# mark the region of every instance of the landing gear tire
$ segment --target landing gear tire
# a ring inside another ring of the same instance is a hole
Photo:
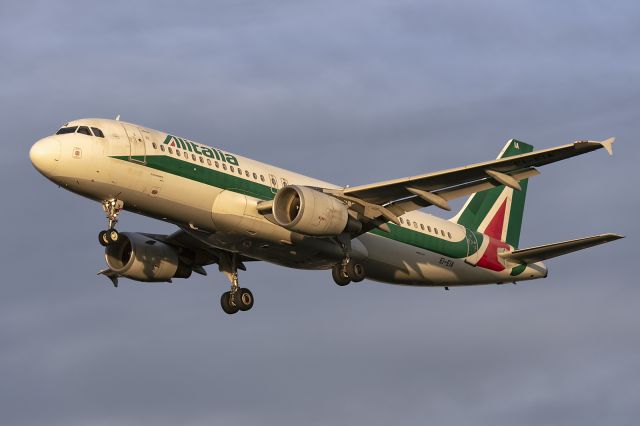
[[[116,243],[118,242],[119,238],[119,234],[117,230],[115,229],[111,229],[107,231],[107,236],[109,240],[109,244]]]
[[[241,288],[237,290],[235,297],[235,303],[237,307],[240,311],[246,311],[250,310],[253,306],[254,298],[250,290],[245,288]]]
[[[107,233],[107,231],[100,231],[99,236],[99,241],[101,245],[105,247],[109,245],[109,239]]]
[[[110,230],[104,230],[99,233],[99,241],[101,245],[106,247],[107,246],[111,244],[117,243],[119,239],[119,234],[117,230],[113,229],[108,229]]]
[[[345,269],[340,263],[332,268],[332,276],[335,283],[339,286],[345,286],[347,285],[352,281],[346,273]]]
[[[352,261],[347,263],[345,270],[346,275],[350,278],[352,282],[360,282],[365,279],[366,275],[365,274],[365,270],[362,264]]]
[[[237,313],[239,311],[239,307],[234,303],[235,304],[232,304],[231,299],[231,293],[232,292],[228,291],[224,293],[223,293],[220,301],[222,309],[224,312],[230,315]]]

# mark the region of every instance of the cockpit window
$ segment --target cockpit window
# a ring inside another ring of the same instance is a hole
[[[67,134],[71,133],[75,133],[78,127],[76,126],[72,126],[74,127],[63,127],[59,129],[56,133],[56,135]]]
[[[77,131],[77,133],[88,135],[88,136],[92,136],[92,134],[88,127],[86,126],[80,126]]]
[[[91,127],[91,129],[96,137],[99,137],[104,138],[104,134],[103,133],[100,129],[95,127]]]

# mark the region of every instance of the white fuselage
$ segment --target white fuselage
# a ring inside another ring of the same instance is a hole
[[[257,205],[260,201],[272,198],[279,189],[288,184],[325,188],[338,188],[332,184],[160,132],[120,121],[100,119],[83,119],[67,124],[99,128],[105,136],[100,137],[75,133],[50,136],[36,143],[31,154],[34,164],[47,178],[73,192],[97,201],[115,198],[124,201],[124,209],[173,223],[220,249],[239,253],[245,256],[290,267],[305,269],[329,269],[343,258],[344,254],[338,242],[331,238],[308,237],[285,229],[258,212]],[[477,254],[470,248],[469,231],[454,222],[415,210],[402,216],[402,226],[394,226],[390,234],[378,230],[361,235],[352,241],[353,256],[359,258],[365,266],[368,279],[397,284],[449,286],[508,282],[546,277],[546,268],[541,264],[530,265],[515,278],[507,266],[502,272],[474,266],[473,258]]]

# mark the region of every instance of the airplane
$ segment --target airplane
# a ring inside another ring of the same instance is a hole
[[[55,134],[39,140],[30,148],[30,159],[35,168],[48,179],[66,190],[101,203],[109,226],[97,236],[104,248],[107,268],[97,273],[108,277],[116,288],[121,277],[143,282],[167,282],[197,274],[206,275],[205,266],[214,265],[230,280],[230,289],[221,295],[221,309],[228,314],[251,310],[255,300],[250,290],[239,286],[238,270],[245,271],[247,262],[264,261],[291,268],[331,271],[334,282],[340,286],[367,280],[407,286],[440,287],[511,283],[548,277],[548,269],[542,261],[624,237],[610,233],[527,248],[518,248],[529,177],[539,175],[538,167],[604,148],[611,156],[614,137],[603,141],[580,141],[534,152],[533,146],[511,138],[496,159],[457,168],[364,185],[342,187],[228,152],[223,149],[120,120],[119,115],[115,120],[95,118],[74,120],[63,125]],[[177,225],[179,229],[171,235],[116,231],[115,226],[123,209]],[[448,220],[419,210],[432,206],[450,212],[449,201],[468,196],[463,208]]]

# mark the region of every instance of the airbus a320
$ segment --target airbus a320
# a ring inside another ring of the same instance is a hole
[[[121,277],[143,282],[170,282],[177,278],[188,278],[194,273],[206,275],[205,266],[214,265],[229,278],[230,288],[221,295],[221,308],[229,314],[250,310],[255,302],[252,292],[239,284],[238,272],[254,261],[264,261],[292,268],[329,271],[338,286],[368,280],[409,286],[440,287],[509,283],[548,277],[544,260],[621,238],[615,234],[605,234],[523,249],[519,245],[528,180],[539,174],[538,167],[603,148],[611,154],[613,138],[603,141],[581,141],[535,152],[531,145],[512,139],[504,147],[496,159],[467,166],[365,185],[342,187],[237,155],[216,147],[115,119],[81,119],[66,123],[54,134],[34,143],[29,156],[36,169],[49,180],[71,192],[101,203],[108,225],[97,237],[105,249],[106,268],[98,273],[107,276],[116,288]],[[177,225],[179,229],[170,235],[117,231],[115,227],[123,209]],[[449,211],[449,201],[468,196],[463,208],[448,220],[419,210],[429,207]]]

